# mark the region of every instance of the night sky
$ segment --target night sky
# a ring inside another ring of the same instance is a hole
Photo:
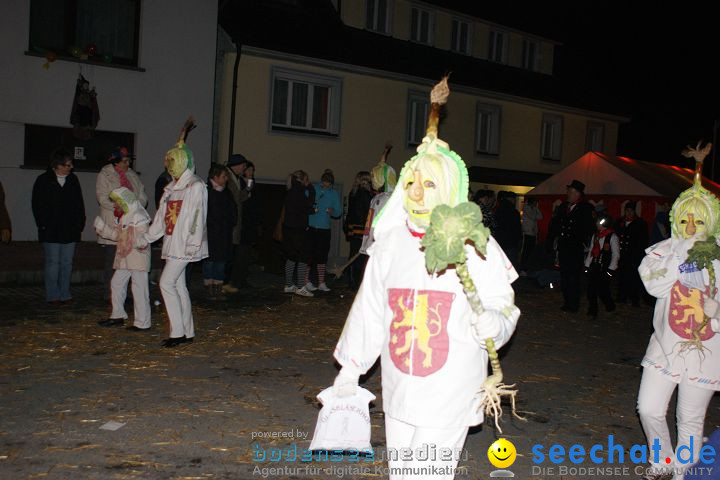
[[[699,140],[712,141],[714,120],[718,117],[718,83],[717,70],[718,17],[709,13],[708,3],[690,12],[688,2],[666,3],[676,8],[655,8],[652,3],[627,2],[578,2],[574,5],[562,6],[563,11],[543,12],[547,5],[537,5],[525,13],[528,26],[540,20],[544,34],[563,42],[556,55],[555,74],[587,91],[588,95],[602,95],[610,109],[631,118],[631,122],[621,127],[617,154],[644,160],[688,166],[689,162],[678,154],[686,143],[694,144]],[[720,177],[720,165],[716,165],[715,178]]]
[[[602,105],[602,110],[632,118],[630,122],[621,127],[617,154],[644,160],[687,166],[691,164],[678,153],[687,144],[713,140],[714,120],[720,117],[720,91],[716,64],[720,64],[717,47],[720,43],[720,16],[713,14],[712,3],[689,1],[664,2],[610,1],[587,0],[575,2],[480,2],[476,0],[425,0],[431,3],[562,42],[555,52],[554,74],[567,88],[574,90],[572,97],[592,100],[589,104]],[[720,178],[720,159],[718,157],[715,176]]]

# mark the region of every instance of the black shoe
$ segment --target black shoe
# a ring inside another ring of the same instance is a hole
[[[182,343],[193,343],[194,339],[194,337],[187,337],[183,336],[182,338],[181,336]]]
[[[576,313],[580,310],[579,309],[578,307],[572,307],[564,305],[561,308],[562,311],[570,313]]]
[[[161,342],[161,346],[167,348],[172,348],[180,345],[186,342],[187,340],[184,335],[183,337],[171,338],[166,339]]]
[[[132,325],[127,327],[126,326],[126,330],[137,332],[142,332],[149,331],[150,329],[150,327],[144,328],[140,328],[134,325]]]
[[[587,314],[587,316],[592,317],[597,317],[598,313],[597,309],[588,309]]]
[[[614,305],[607,306],[605,307],[605,311],[608,312],[612,312],[616,310],[616,306],[613,304]]]
[[[105,327],[120,326],[124,324],[124,319],[121,318],[117,319],[109,318],[109,319],[98,321],[98,325]]]

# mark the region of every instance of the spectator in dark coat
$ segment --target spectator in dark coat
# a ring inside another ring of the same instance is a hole
[[[287,182],[287,190],[284,205],[284,214],[282,232],[283,251],[286,258],[285,271],[285,293],[294,293],[302,296],[311,297],[315,296],[305,286],[305,280],[307,276],[307,262],[309,246],[307,242],[307,236],[309,215],[313,212],[313,206],[315,202],[315,191],[306,172],[299,170],[289,176]],[[294,276],[297,268],[297,277]]]
[[[567,201],[559,206],[556,226],[558,235],[557,242],[558,259],[561,273],[561,284],[564,300],[561,310],[568,312],[575,313],[579,311],[581,289],[580,285],[586,248],[595,230],[594,209],[584,198],[584,183],[574,179],[567,187]]]
[[[66,305],[72,302],[70,291],[70,280],[76,243],[81,240],[81,233],[84,228],[86,219],[81,187],[77,176],[72,173],[73,163],[71,154],[63,149],[57,149],[52,153],[50,166],[46,172],[37,177],[33,187],[32,198],[32,210],[38,230],[38,239],[43,245],[45,260],[44,272],[45,276],[46,301],[53,305]]]
[[[659,210],[656,214],[650,235],[649,245],[653,245],[670,237],[670,225],[667,204],[664,208]]]
[[[247,280],[249,273],[249,267],[256,254],[254,249],[260,237],[259,231],[262,224],[261,211],[261,206],[255,194],[255,167],[254,163],[250,161],[246,161],[244,170],[242,174],[243,179],[247,193],[247,200],[241,203],[239,222],[241,223],[239,245],[234,248],[239,248],[239,257],[237,262],[233,266],[233,278],[236,279],[237,287],[244,288],[252,288],[252,286]]]
[[[351,258],[359,252],[365,231],[366,222],[370,209],[370,204],[374,195],[372,188],[372,178],[369,171],[361,171],[357,173],[353,187],[348,197],[348,208],[345,223],[345,229],[346,237],[350,244],[349,256]],[[361,253],[349,267],[349,286],[353,291],[357,291],[362,281],[365,266],[368,256]]]
[[[507,256],[516,267],[518,262],[520,244],[522,240],[521,219],[520,214],[515,207],[515,203],[516,195],[511,192],[501,192],[498,196],[498,206],[495,213],[496,231],[494,236]]]
[[[624,216],[617,221],[615,230],[618,236],[620,244],[620,259],[618,269],[619,285],[618,302],[625,303],[630,300],[633,306],[638,306],[640,300],[644,295],[644,287],[639,275],[638,268],[645,255],[645,250],[648,245],[648,228],[646,222],[636,214],[636,202],[628,201],[624,209]]]
[[[154,196],[155,200],[156,210],[159,209],[159,204],[162,197],[164,193],[164,188],[173,180],[172,176],[168,173],[167,168],[167,160],[164,160],[164,169],[163,171],[156,180],[154,187]]]
[[[219,298],[222,294],[222,288],[224,281],[226,263],[232,259],[233,251],[232,235],[234,227],[237,221],[237,208],[232,195],[227,187],[228,177],[228,171],[224,165],[213,164],[209,172],[208,187],[208,208],[206,220],[206,227],[208,239],[209,257],[203,262],[203,274],[205,286],[211,298]]]

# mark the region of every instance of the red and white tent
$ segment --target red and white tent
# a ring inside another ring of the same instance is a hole
[[[694,170],[669,165],[640,161],[625,157],[613,157],[596,152],[589,152],[584,155],[526,193],[526,197],[536,197],[544,218],[540,225],[540,234],[543,238],[554,208],[566,198],[566,187],[574,178],[584,183],[586,199],[593,205],[603,204],[611,216],[618,218],[622,215],[625,203],[632,200],[637,203],[636,212],[651,226],[658,211],[669,208],[677,196],[692,185]],[[720,185],[704,177],[703,186],[720,197]]]

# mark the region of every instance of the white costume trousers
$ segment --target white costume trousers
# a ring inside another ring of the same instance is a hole
[[[452,480],[454,476],[454,471],[461,455],[469,427],[436,428],[415,426],[385,415],[386,443],[388,451],[388,466],[390,470],[390,480]],[[425,444],[430,452],[435,451],[435,461],[417,459],[414,452],[418,449],[425,451]],[[393,457],[393,452],[399,452],[405,448],[410,448],[413,452],[413,459],[408,461],[401,460],[399,456]],[[454,452],[451,460],[439,460],[441,448],[450,448]],[[444,474],[433,474],[432,468],[443,470]]]
[[[149,328],[151,325],[151,310],[149,297],[148,280],[148,272],[122,269],[117,269],[110,282],[111,290],[112,313],[110,318],[117,319],[127,319],[128,316],[125,310],[124,305],[127,295],[127,287],[130,280],[132,281],[132,289],[134,312],[134,320],[133,325],[139,328]]]
[[[681,464],[675,457],[675,452],[672,447],[666,416],[671,397],[676,387],[678,387],[678,394],[676,415],[677,419],[677,446],[690,446],[690,438],[692,437],[692,453],[693,463],[697,463],[699,459],[699,453],[703,444],[703,428],[707,407],[715,391],[692,386],[683,381],[679,384],[671,381],[662,374],[645,367],[643,373],[638,398],[638,411],[642,426],[648,441],[648,455],[653,467],[657,468],[687,469],[692,463]],[[658,439],[661,446],[658,463],[652,462],[654,455],[652,448],[655,439]],[[683,448],[680,454],[683,460],[689,460],[689,453],[687,448]],[[676,475],[674,479],[681,480],[684,475]],[[664,461],[669,457],[673,462],[668,464]]]
[[[189,262],[180,260],[170,259],[166,259],[165,266],[161,275],[159,284],[169,319],[170,323],[170,338],[177,338],[181,337],[194,338],[194,326],[189,293],[186,285],[185,270]]]

